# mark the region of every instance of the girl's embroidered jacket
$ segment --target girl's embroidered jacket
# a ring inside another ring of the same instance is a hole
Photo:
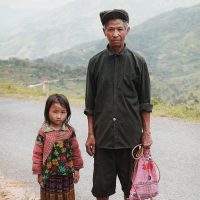
[[[45,167],[45,163],[47,159],[51,154],[55,144],[65,140],[68,140],[70,145],[70,150],[72,153],[71,159],[73,162],[73,166],[74,170],[78,170],[83,167],[83,162],[81,154],[79,147],[78,141],[77,141],[75,133],[72,127],[68,125],[64,124],[63,125],[61,129],[62,130],[57,131],[52,129],[48,124],[49,123],[44,123],[40,129],[36,140],[33,152],[33,158],[32,156],[33,163],[32,168],[33,174],[42,174],[43,167]],[[67,156],[67,151],[66,154]]]

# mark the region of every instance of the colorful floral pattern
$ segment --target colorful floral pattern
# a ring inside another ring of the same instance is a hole
[[[60,176],[69,176],[73,174],[75,170],[80,170],[83,166],[83,162],[78,142],[76,138],[76,135],[72,127],[67,124],[63,124],[60,130],[55,130],[49,126],[49,124],[45,122],[39,130],[34,147],[33,152],[32,160],[33,160],[32,168],[33,174],[42,174],[45,180],[51,177]]]
[[[64,176],[69,174],[70,173],[74,173],[74,168],[72,158],[72,151],[71,146],[69,142],[69,139],[65,140],[56,142],[50,154],[47,158],[45,164],[42,169],[43,178],[46,179],[50,177],[48,176],[55,175],[62,175]],[[37,141],[41,141],[44,139],[39,135],[38,134]]]

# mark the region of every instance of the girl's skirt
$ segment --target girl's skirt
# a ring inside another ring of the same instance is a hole
[[[41,200],[75,200],[74,184],[73,179],[73,174],[69,174],[68,176],[55,176],[49,177],[46,181],[45,179],[44,187],[41,187]]]

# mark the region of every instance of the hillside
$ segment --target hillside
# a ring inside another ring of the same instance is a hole
[[[147,21],[137,28],[133,33],[129,35],[128,42],[131,47],[141,52],[147,59],[150,63],[151,67],[151,71],[155,74],[164,77],[175,77],[185,75],[189,73],[196,72],[196,70],[200,70],[200,26],[197,25],[200,24],[200,4],[191,8],[183,9],[177,9],[172,12],[160,15]]]
[[[148,64],[152,82],[152,96],[156,99],[174,104],[179,104],[183,103],[192,104],[200,104],[200,28],[196,25],[200,24],[200,4],[191,8],[179,9],[163,14],[149,20],[132,30],[127,39],[128,46],[144,55]],[[0,62],[0,82],[10,81],[14,83],[19,83],[26,86],[39,83],[46,79],[51,80],[60,80],[51,86],[68,90],[84,95],[86,70],[88,61],[90,57],[105,47],[106,43],[105,39],[79,45],[58,54],[54,54],[44,59],[38,59],[34,61],[11,58]]]
[[[200,24],[200,3],[199,5],[185,9],[177,9],[167,14],[163,14],[144,23],[136,29],[136,30],[128,39],[130,46],[139,51],[145,56],[149,64],[152,75],[163,83],[169,87],[166,91],[164,87],[159,86],[162,91],[157,95],[161,98],[165,97],[173,103],[190,102],[200,100],[200,94],[199,90],[200,86],[200,80],[199,76],[200,72],[200,26],[197,25]],[[169,91],[166,95],[164,92]]]
[[[34,59],[39,58],[63,51],[81,43],[94,41],[103,38],[99,16],[99,12],[104,9],[123,8],[129,12],[131,20],[131,26],[137,24],[138,24],[151,17],[177,7],[187,6],[200,1],[198,0],[156,0],[152,1],[142,0],[139,1],[135,0],[127,0],[123,1],[119,0],[94,0],[96,1],[88,0],[74,0],[59,8],[47,12],[40,15],[37,13],[31,17],[27,17],[14,27],[10,24],[11,30],[3,31],[3,26],[7,21],[3,18],[8,17],[9,12],[6,12],[6,16],[0,9],[0,19],[2,27],[0,31],[0,59],[4,58],[13,57]],[[12,12],[13,16],[21,16],[22,10],[18,15]],[[29,11],[23,11],[24,13]]]
[[[200,71],[200,26],[197,25],[200,24],[200,4],[190,8],[174,9],[176,10],[155,17],[136,27],[128,34],[127,43],[130,49],[134,49],[144,55],[148,63],[152,81],[152,91],[153,95],[160,99],[167,100],[173,103],[185,101],[191,101],[191,96],[200,101],[200,93],[199,95],[200,81],[199,77]],[[88,59],[93,55],[105,47],[105,40],[101,40],[94,42],[80,45],[59,54],[54,54],[46,59],[55,62],[66,63],[75,68],[81,66],[87,66]]]
[[[14,87],[21,86],[33,88],[42,88],[43,81],[48,80],[49,84],[49,89],[58,90],[68,92],[73,95],[79,95],[84,96],[85,84],[86,71],[84,67],[72,70],[69,65],[64,65],[53,63],[43,61],[45,60],[39,59],[32,61],[27,59],[25,60],[14,58],[10,58],[7,60],[0,60],[0,97],[5,91],[3,90],[16,90],[12,88]]]

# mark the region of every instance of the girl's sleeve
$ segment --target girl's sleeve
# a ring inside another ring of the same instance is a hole
[[[39,132],[37,137],[35,143],[33,151],[32,162],[33,160],[32,168],[33,174],[42,174],[42,167],[43,155],[44,139],[44,135]]]
[[[71,146],[72,150],[72,155],[73,153],[72,158],[75,171],[76,170],[80,170],[78,169],[83,168],[83,160],[81,154],[81,152],[79,148],[79,144],[76,137],[75,133],[73,131],[73,133],[70,139]]]

